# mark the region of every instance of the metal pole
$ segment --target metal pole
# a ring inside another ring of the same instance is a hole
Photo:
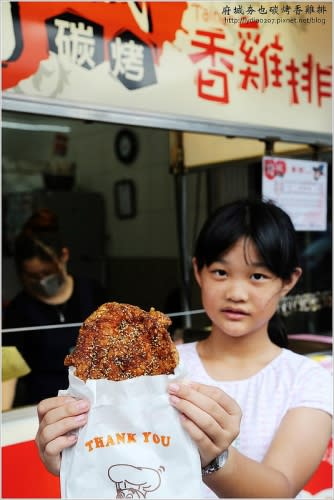
[[[190,269],[188,245],[187,191],[187,178],[184,167],[183,156],[183,152],[182,133],[178,132],[177,135],[177,160],[174,166],[175,193],[176,205],[177,224],[179,251],[181,269],[182,283],[182,299],[183,309],[185,312],[183,319],[185,328],[191,328],[192,324],[190,311]]]

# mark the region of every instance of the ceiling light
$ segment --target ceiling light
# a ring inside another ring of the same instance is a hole
[[[2,128],[14,129],[19,130],[25,130],[41,132],[54,132],[69,133],[72,129],[68,126],[63,126],[51,124],[42,124],[24,123],[20,122],[2,121]]]

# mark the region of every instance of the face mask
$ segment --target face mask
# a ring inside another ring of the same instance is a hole
[[[53,274],[46,277],[39,281],[35,288],[37,289],[38,287],[38,293],[45,296],[50,297],[55,296],[64,282],[64,277],[60,274]]]

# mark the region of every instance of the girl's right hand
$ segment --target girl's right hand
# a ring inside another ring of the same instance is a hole
[[[89,405],[89,401],[85,400],[80,400],[67,396],[59,396],[43,400],[37,405],[37,410],[39,421],[39,426],[35,440],[39,453],[41,459],[49,472],[55,475],[59,475],[60,471],[61,453],[64,449],[74,445],[77,440],[76,430],[86,424],[88,416]]]

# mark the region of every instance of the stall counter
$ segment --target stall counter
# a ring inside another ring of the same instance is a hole
[[[2,498],[60,498],[60,480],[48,472],[40,460],[34,439],[38,428],[37,406],[29,406],[4,412],[2,418]],[[327,450],[319,467],[305,487],[300,498],[316,498],[324,500],[333,499],[332,478],[332,440],[330,440]],[[308,356],[319,362],[332,373],[332,353],[313,353]],[[15,469],[18,473],[14,479],[13,475]]]
[[[1,498],[60,498],[60,485],[59,478],[49,473],[44,466],[39,457],[37,448],[34,440],[38,427],[38,423],[37,410],[36,406],[31,406],[7,411],[2,413],[2,494]],[[15,476],[12,471],[16,471]]]

